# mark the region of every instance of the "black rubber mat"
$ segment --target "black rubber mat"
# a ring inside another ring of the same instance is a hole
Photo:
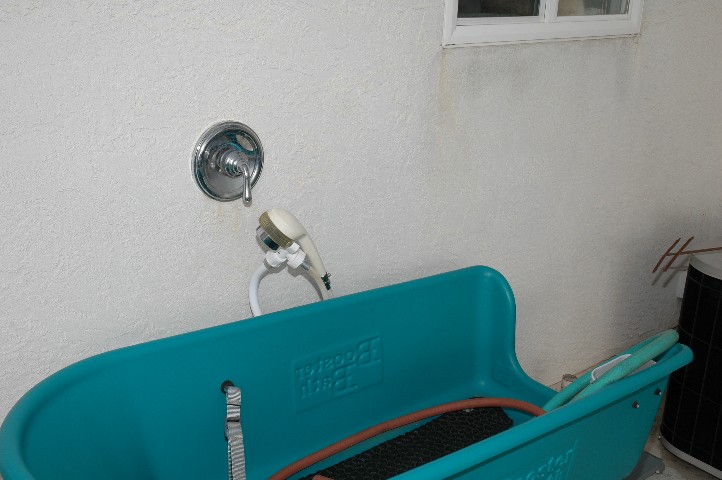
[[[385,480],[459,450],[510,428],[513,422],[501,408],[481,408],[470,410],[465,410],[444,414],[415,429],[382,443],[344,461],[303,478],[303,480],[310,480],[317,474],[335,480]]]

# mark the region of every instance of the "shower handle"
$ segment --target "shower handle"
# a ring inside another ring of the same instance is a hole
[[[263,168],[263,149],[260,140],[250,127],[236,121],[224,121],[209,127],[200,137],[193,150],[192,159],[192,171],[197,185],[207,195],[216,200],[225,202],[242,198],[245,205],[250,205],[252,199],[251,192],[259,177]]]
[[[231,146],[224,146],[218,148],[216,152],[212,155],[216,160],[211,162],[222,174],[232,178],[243,177],[243,187],[242,198],[245,203],[250,203],[252,199],[251,192],[251,176],[247,157]]]

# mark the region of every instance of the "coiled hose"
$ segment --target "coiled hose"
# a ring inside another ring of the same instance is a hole
[[[391,430],[398,428],[432,417],[455,411],[474,408],[495,407],[508,408],[524,412],[534,416],[540,416],[547,412],[537,406],[520,400],[501,398],[474,398],[444,404],[414,412],[379,424],[355,434],[299,460],[288,466],[271,476],[269,480],[284,480],[308,467],[359,443]]]

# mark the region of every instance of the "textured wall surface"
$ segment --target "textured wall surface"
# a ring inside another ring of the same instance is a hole
[[[247,281],[263,256],[253,235],[259,213],[274,206],[292,210],[309,228],[341,295],[479,263],[495,267],[507,276],[518,299],[518,357],[530,375],[548,384],[677,321],[678,304],[667,276],[656,279],[649,271],[665,247],[676,237],[695,233],[706,245],[721,241],[722,70],[722,11],[715,0],[646,2],[642,35],[637,38],[441,50],[442,1],[245,1],[233,6],[216,2],[96,1],[34,2],[13,0],[0,3],[0,249],[0,419],[28,388],[56,370],[94,353],[248,317]],[[221,119],[236,119],[253,127],[266,149],[266,168],[255,190],[253,206],[209,200],[195,187],[190,171],[191,147],[205,127]],[[285,273],[266,278],[261,288],[261,304],[269,312],[316,300],[315,292],[305,280]]]

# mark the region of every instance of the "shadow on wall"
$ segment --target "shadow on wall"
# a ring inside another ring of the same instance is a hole
[[[600,345],[614,345],[624,348],[658,331],[677,326],[682,301],[677,295],[679,282],[683,282],[689,261],[689,256],[678,258],[667,272],[663,272],[663,266],[669,263],[665,260],[655,274],[652,271],[659,259],[675,238],[687,232],[707,230],[698,225],[692,225],[694,219],[682,219],[674,223],[665,219],[653,233],[643,238],[628,237],[624,243],[620,243],[617,258],[612,260],[613,270],[609,278],[626,279],[615,283],[610,290],[610,300],[613,304],[614,317],[609,323],[610,329],[606,339],[600,339]],[[714,243],[718,239],[700,234],[700,239],[705,238],[710,240],[700,241],[699,248],[703,248],[710,242]],[[678,225],[676,232],[662,225]],[[626,332],[629,338],[620,338],[618,332]],[[618,348],[610,347],[610,355]]]

